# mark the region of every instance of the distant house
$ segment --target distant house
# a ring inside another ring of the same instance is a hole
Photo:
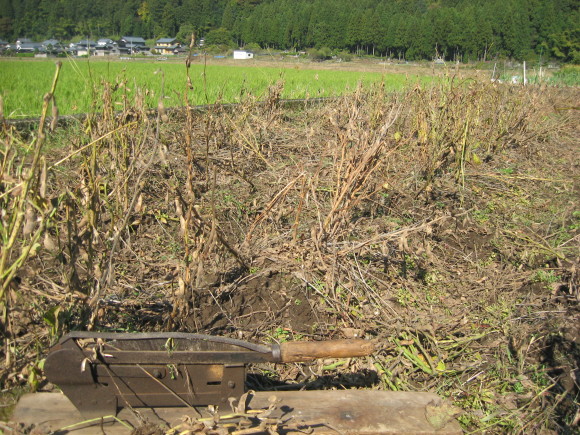
[[[42,48],[46,53],[53,54],[61,53],[63,51],[63,47],[59,40],[53,39],[49,39],[42,42]]]
[[[156,41],[156,46],[167,47],[177,44],[177,42],[176,38],[161,38]]]
[[[102,38],[97,41],[97,46],[105,46],[109,45],[112,46],[116,44],[112,39],[106,38]]]
[[[18,42],[17,40],[16,48],[17,52],[22,53],[33,53],[37,52],[44,51],[42,45],[42,44],[34,42]]]
[[[97,44],[95,41],[91,40],[82,40],[75,44],[74,49],[74,50],[78,56],[89,56],[95,53],[95,51]]]
[[[125,45],[142,46],[146,46],[146,42],[143,38],[139,37],[123,36],[120,41],[124,43]]]
[[[124,36],[118,41],[118,45],[121,52],[124,52],[129,54],[136,53],[149,50],[149,47],[146,46],[146,42],[143,38],[139,37]]]
[[[42,44],[35,42],[28,38],[18,38],[15,45],[10,48],[14,49],[19,53],[38,53],[43,51]]]
[[[102,38],[97,41],[96,46],[94,49],[94,54],[97,56],[103,56],[118,53],[117,48],[117,43],[111,39],[106,38]]]
[[[154,48],[158,53],[166,55],[170,54],[174,54],[182,45],[177,42],[176,38],[161,38],[156,41],[156,45]]]
[[[97,49],[106,50],[112,50],[117,44],[116,42],[111,39],[106,38],[102,38],[97,41],[97,45],[96,47]]]
[[[82,40],[77,43],[76,44],[77,47],[92,48],[96,47],[97,45],[97,43],[95,41],[91,40]]]
[[[239,60],[246,59],[252,59],[254,56],[255,55],[251,52],[243,50],[234,50],[233,53],[233,59]]]
[[[46,47],[51,46],[55,46],[60,45],[60,41],[55,39],[49,39],[42,42],[42,45]]]

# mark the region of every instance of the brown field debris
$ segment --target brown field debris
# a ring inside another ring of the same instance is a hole
[[[160,109],[158,119],[149,119],[141,101],[131,102],[120,115],[110,104],[113,88],[105,86],[99,116],[48,135],[40,150],[34,151],[45,132],[28,138],[5,125],[2,131],[0,194],[3,227],[15,240],[3,246],[2,383],[5,389],[28,383],[33,388],[42,388],[41,361],[48,347],[69,329],[133,331],[158,330],[205,332],[258,341],[366,337],[380,341],[380,350],[370,358],[254,368],[248,384],[255,389],[330,388],[368,388],[438,392],[463,410],[459,420],[467,430],[538,432],[571,428],[578,411],[579,220],[578,110],[555,110],[578,102],[578,90],[506,86],[450,79],[435,85],[392,94],[377,86],[321,105],[281,106],[279,97],[283,83],[273,85],[264,105],[251,99],[231,109],[217,104],[201,115],[189,110],[169,116]]]

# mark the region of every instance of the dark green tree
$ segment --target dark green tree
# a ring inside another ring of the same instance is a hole
[[[217,28],[219,29],[212,30],[207,33],[205,37],[205,41],[206,45],[222,45],[226,46],[231,47],[234,41],[233,40],[231,32],[226,29],[222,28]]]
[[[577,64],[580,64],[580,28],[572,30],[567,30],[556,34],[550,35],[547,44],[553,56],[558,59],[564,62],[569,62]]]
[[[449,60],[491,59],[500,56],[523,59],[542,54],[570,63],[575,57],[580,16],[578,0],[361,0],[355,2],[346,0],[0,0],[0,38],[11,40],[21,37],[44,39],[52,37],[65,40],[70,38],[133,35],[147,38],[177,35],[183,29],[193,29],[199,38],[221,28],[230,33],[235,45],[257,43],[264,47],[283,49],[321,47],[402,58],[431,59],[438,54]]]

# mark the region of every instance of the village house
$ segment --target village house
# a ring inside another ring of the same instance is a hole
[[[18,43],[17,41],[16,49],[18,53],[33,53],[43,51],[42,46],[42,44],[34,42],[22,42]]]
[[[76,55],[79,56],[89,56],[94,54],[97,44],[95,41],[91,40],[81,40],[72,47],[74,52],[75,51],[76,51]]]
[[[114,48],[117,44],[116,42],[111,39],[107,38],[102,38],[97,41],[97,48],[108,49],[110,50]]]
[[[20,53],[36,53],[42,50],[42,44],[34,42],[30,39],[26,38],[17,38],[15,45],[7,45],[7,48],[12,49]]]
[[[159,38],[156,42],[154,49],[158,54],[168,55],[169,54],[175,54],[181,46],[181,44],[177,42],[176,38]]]
[[[60,53],[64,51],[64,47],[62,45],[59,40],[53,39],[49,39],[42,42],[42,51],[46,52],[48,54],[56,54]]]
[[[94,52],[95,56],[104,56],[112,54],[117,54],[119,53],[117,49],[117,43],[111,39],[105,38],[100,38],[97,42]]]
[[[48,39],[42,42],[34,42],[27,38],[18,38],[15,43],[10,43],[0,40],[0,52],[10,50],[20,53],[30,53],[36,56],[58,55],[65,52],[73,56],[102,56],[148,52],[151,48],[146,45],[146,40],[140,37],[124,36],[118,41],[107,38],[102,38],[97,41],[85,39],[75,43],[64,45],[57,39]],[[181,46],[175,38],[162,38],[156,41],[158,52],[164,54],[173,54],[178,52]]]
[[[119,51],[123,53],[132,54],[150,50],[150,48],[146,46],[146,41],[140,37],[124,36],[118,41]]]
[[[55,39],[50,39],[43,41],[42,44],[45,47],[55,47],[60,45],[60,41]]]

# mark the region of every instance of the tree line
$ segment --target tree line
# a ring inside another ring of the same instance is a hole
[[[76,37],[118,37],[122,35],[140,36],[147,39],[178,36],[185,40],[191,33],[208,37],[208,41],[234,46],[257,44],[264,48],[300,50],[323,47],[356,53],[412,60],[438,58],[463,61],[484,60],[500,57],[519,59],[555,58],[565,62],[580,63],[580,17],[578,0],[274,0],[0,0],[0,38],[11,40],[19,37],[69,39]]]

